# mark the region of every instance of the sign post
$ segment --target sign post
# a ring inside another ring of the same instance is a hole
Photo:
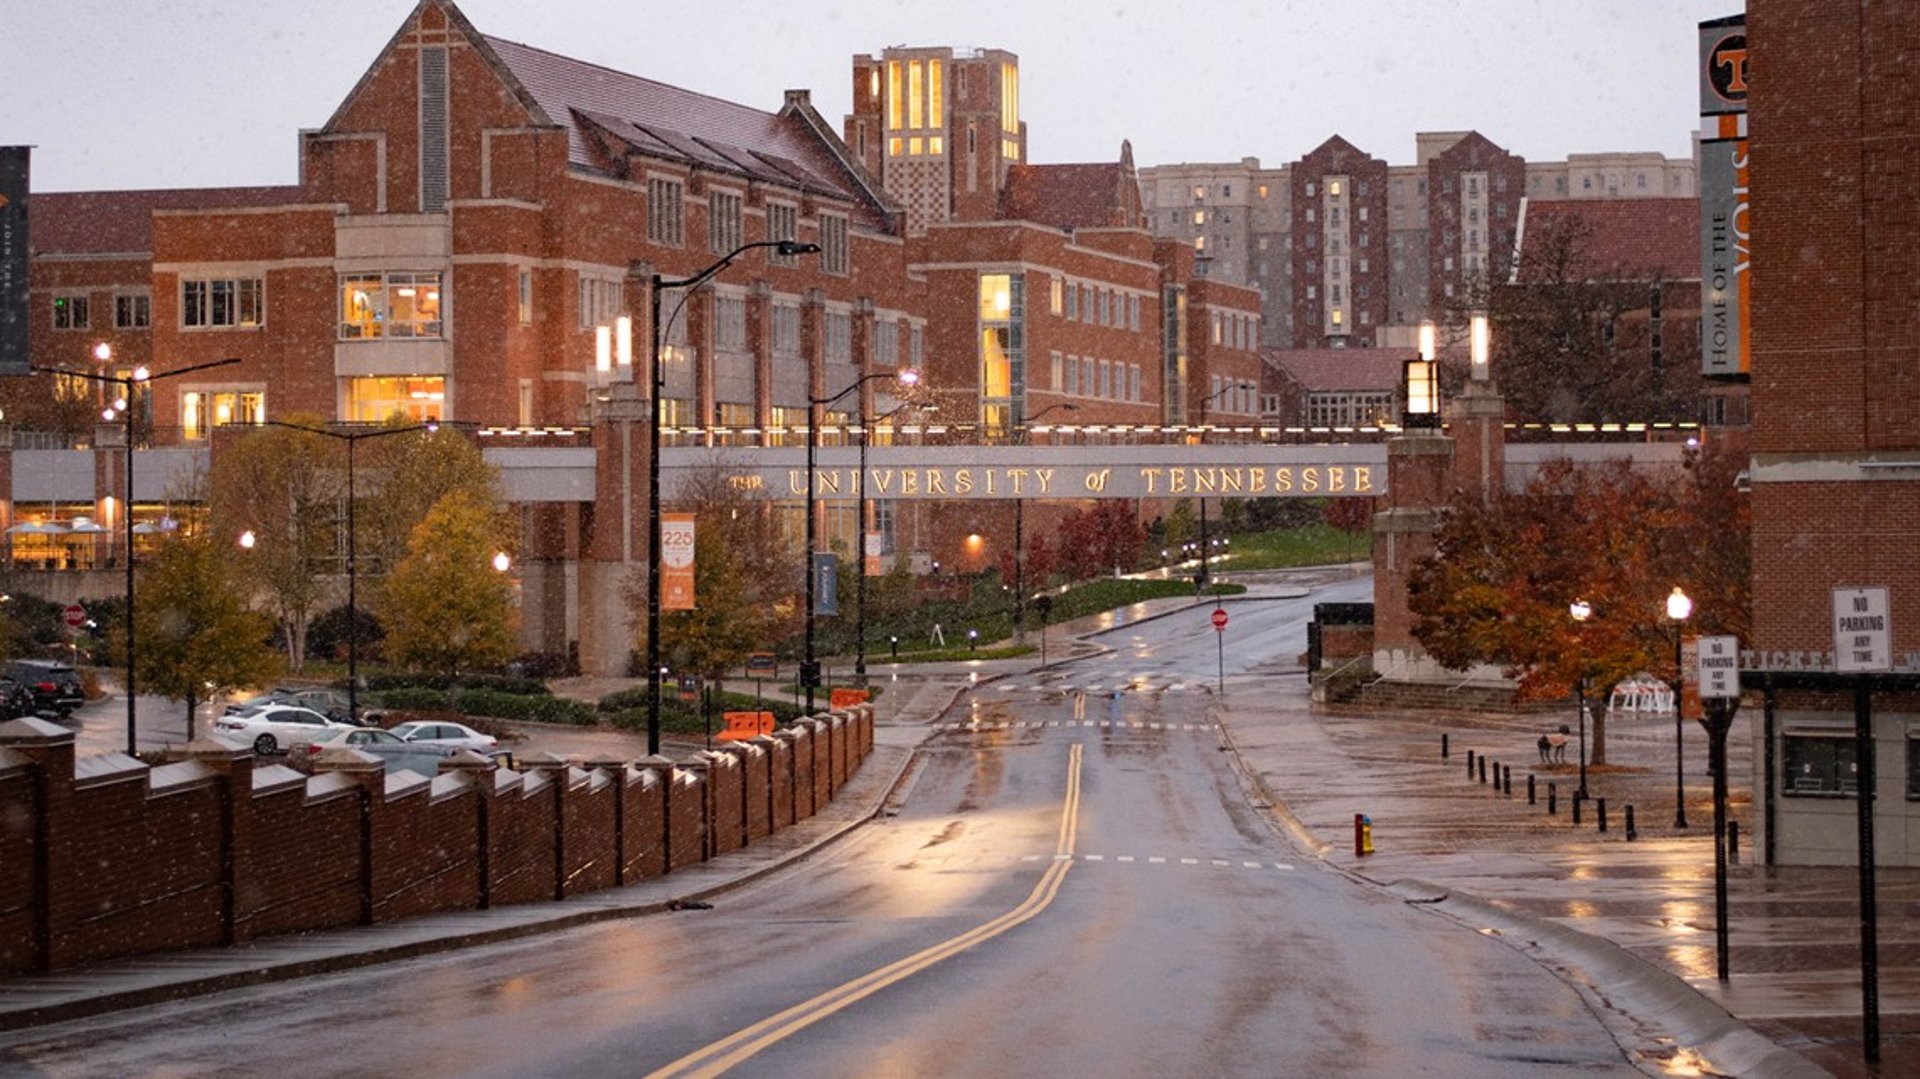
[[[1856,782],[1863,1010],[1863,1055],[1869,1063],[1880,1060],[1879,1010],[1877,980],[1877,923],[1873,813],[1876,785],[1869,674],[1892,669],[1888,589],[1884,587],[1837,587],[1832,592],[1835,669],[1854,675]]]
[[[1216,632],[1218,664],[1218,692],[1223,698],[1224,694],[1224,633],[1229,621],[1229,617],[1227,613],[1222,607],[1216,606],[1211,615],[1211,623]]]
[[[87,615],[84,608],[78,604],[69,604],[63,609],[62,618],[64,624],[70,632],[76,636],[85,624]]]
[[[1738,641],[1735,636],[1702,636],[1696,642],[1698,694],[1704,706],[1703,722],[1708,730],[1710,750],[1709,763],[1713,784],[1717,976],[1722,983],[1730,979],[1729,908],[1727,878],[1728,853],[1727,834],[1727,737],[1739,702]]]

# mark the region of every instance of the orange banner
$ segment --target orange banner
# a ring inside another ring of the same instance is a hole
[[[695,514],[663,514],[661,520],[661,610],[691,610],[695,608]]]

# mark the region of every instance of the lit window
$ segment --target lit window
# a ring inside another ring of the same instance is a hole
[[[1063,279],[1056,276],[1051,279],[1050,290],[1050,313],[1056,316],[1061,315],[1063,310]]]
[[[1329,196],[1337,198],[1341,195],[1341,182],[1337,180],[1328,182],[1327,188]]]
[[[908,152],[909,156],[920,156],[923,151],[923,139],[918,136],[908,138]]]
[[[1204,251],[1206,247],[1206,242],[1207,238],[1204,236],[1199,236],[1194,238],[1193,246],[1196,251]]]
[[[443,376],[422,376],[418,377],[369,377],[348,379],[346,417],[349,422],[383,423],[397,416],[417,423],[443,418],[445,392]]]
[[[1339,326],[1343,324],[1343,313],[1340,309],[1336,308],[1331,310],[1331,323],[1335,326]]]
[[[1261,199],[1265,199],[1269,197],[1269,192],[1268,185],[1264,184],[1260,184],[1257,188],[1257,197]]]
[[[344,340],[387,338],[436,338],[442,336],[440,275],[436,273],[389,273],[354,275],[341,278],[340,338]]]
[[[1193,213],[1192,223],[1195,225],[1204,225],[1206,218],[1206,210],[1195,210]]]
[[[521,325],[529,325],[532,320],[532,278],[531,271],[522,269],[518,274],[518,320]]]
[[[942,61],[936,57],[928,61],[928,116],[927,127],[939,128],[944,126],[944,74]],[[932,141],[931,152],[937,154],[942,152],[937,139]]]
[[[265,392],[259,389],[202,389],[185,391],[181,395],[181,418],[184,437],[194,440],[206,439],[211,428],[235,424],[256,425],[266,423]]]
[[[928,137],[927,145],[929,155],[938,156],[944,154],[944,139],[938,136]]]
[[[897,137],[893,137],[888,140],[888,148],[889,156],[902,156],[904,145],[904,139]]]

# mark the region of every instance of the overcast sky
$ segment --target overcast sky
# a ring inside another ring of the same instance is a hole
[[[1096,4],[1058,0],[703,0],[463,0],[459,6],[480,31],[771,111],[787,88],[805,87],[836,130],[850,105],[850,56],[898,45],[1009,49],[1021,57],[1021,104],[1035,163],[1111,160],[1129,138],[1139,165],[1259,158],[1269,167],[1295,160],[1335,133],[1394,165],[1412,163],[1415,131],[1474,129],[1530,160],[1562,159],[1570,153],[1649,150],[1686,158],[1697,123],[1696,24],[1743,10],[1740,0],[1111,0]],[[37,191],[294,183],[297,131],[322,125],[410,12],[413,0],[332,0],[324,4],[223,0],[0,0],[0,144],[31,144]]]

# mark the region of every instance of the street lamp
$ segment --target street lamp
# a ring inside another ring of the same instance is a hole
[[[1022,643],[1024,638],[1025,593],[1024,588],[1024,568],[1026,557],[1023,534],[1024,498],[1015,498],[1014,563],[1015,569],[1013,630],[1016,643]],[[1059,402],[1048,406],[1023,422],[1017,430],[1017,439],[1020,444],[1025,444],[1029,426],[1055,411],[1077,411],[1080,406],[1072,402]]]
[[[661,510],[660,487],[660,431],[663,421],[663,397],[661,291],[668,288],[684,290],[688,293],[726,269],[741,254],[757,248],[773,248],[781,258],[820,252],[820,245],[787,239],[744,243],[699,272],[685,278],[667,279],[656,273],[650,277],[649,436],[648,482],[648,518],[647,661],[648,685],[647,735],[649,755],[658,755],[660,739],[660,587]],[[684,294],[674,309],[676,315],[687,299]]]
[[[859,460],[856,487],[858,506],[858,564],[856,615],[856,654],[855,673],[856,685],[863,687],[867,685],[865,638],[867,602],[867,574],[865,566],[865,546],[870,526],[869,501],[866,488],[868,450],[871,426],[909,408],[918,407],[923,411],[934,411],[938,405],[917,406],[914,402],[904,402],[887,412],[875,417],[862,417],[860,425]]]
[[[1435,327],[1429,322],[1424,322],[1419,326],[1417,355],[1404,361],[1403,382],[1404,401],[1402,427],[1406,429],[1438,429],[1441,425],[1441,414],[1438,363],[1435,357]]]
[[[125,623],[127,668],[126,673],[127,716],[126,721],[126,752],[130,757],[137,754],[135,706],[136,691],[135,594],[133,509],[134,487],[133,469],[134,461],[136,385],[241,362],[241,358],[233,357],[179,368],[155,375],[144,365],[135,368],[124,377],[46,367],[31,367],[34,372],[62,374],[117,386],[123,395],[101,417],[110,422],[119,411],[124,423],[124,489],[123,520],[126,604]],[[104,365],[112,360],[112,348],[105,342],[99,342],[93,350],[94,359]]]
[[[1196,577],[1196,593],[1204,592],[1208,583],[1210,550],[1208,542],[1208,523],[1205,495],[1198,496],[1199,509],[1200,562]],[[1203,398],[1199,403],[1199,425],[1198,444],[1203,446],[1206,433],[1206,417],[1209,404],[1235,387],[1229,383]]]
[[[1576,695],[1579,731],[1579,779],[1578,796],[1584,798],[1588,796],[1587,776],[1586,709],[1584,694],[1586,683],[1585,656],[1581,655],[1580,661],[1582,665],[1576,678]],[[1576,625],[1576,634],[1592,614],[1592,606],[1583,600],[1575,600],[1569,607],[1569,614]]]
[[[815,504],[817,495],[815,479],[820,412],[857,390],[869,381],[892,378],[909,388],[917,384],[919,376],[918,370],[908,368],[893,372],[873,372],[862,376],[836,393],[823,397],[809,397],[810,408],[807,436],[805,515],[806,585],[805,604],[805,654],[799,675],[804,689],[807,714],[812,714],[816,704],[816,689],[820,680],[815,648],[817,571],[814,560],[817,543]]]
[[[266,425],[317,435],[345,442],[347,447],[347,484],[346,491],[348,544],[346,565],[349,590],[347,608],[349,656],[348,719],[358,723],[357,698],[359,683],[357,664],[361,620],[357,604],[357,542],[356,509],[357,502],[356,449],[358,442],[367,439],[424,431],[431,432],[438,429],[438,422],[394,427],[381,427],[363,430],[345,431],[267,420]]]
[[[1676,769],[1676,810],[1674,827],[1688,828],[1685,810],[1683,774],[1683,696],[1684,678],[1682,637],[1684,621],[1692,614],[1693,602],[1677,585],[1666,599],[1665,608],[1668,619],[1673,623],[1675,666],[1673,689],[1673,703],[1675,718]]]

